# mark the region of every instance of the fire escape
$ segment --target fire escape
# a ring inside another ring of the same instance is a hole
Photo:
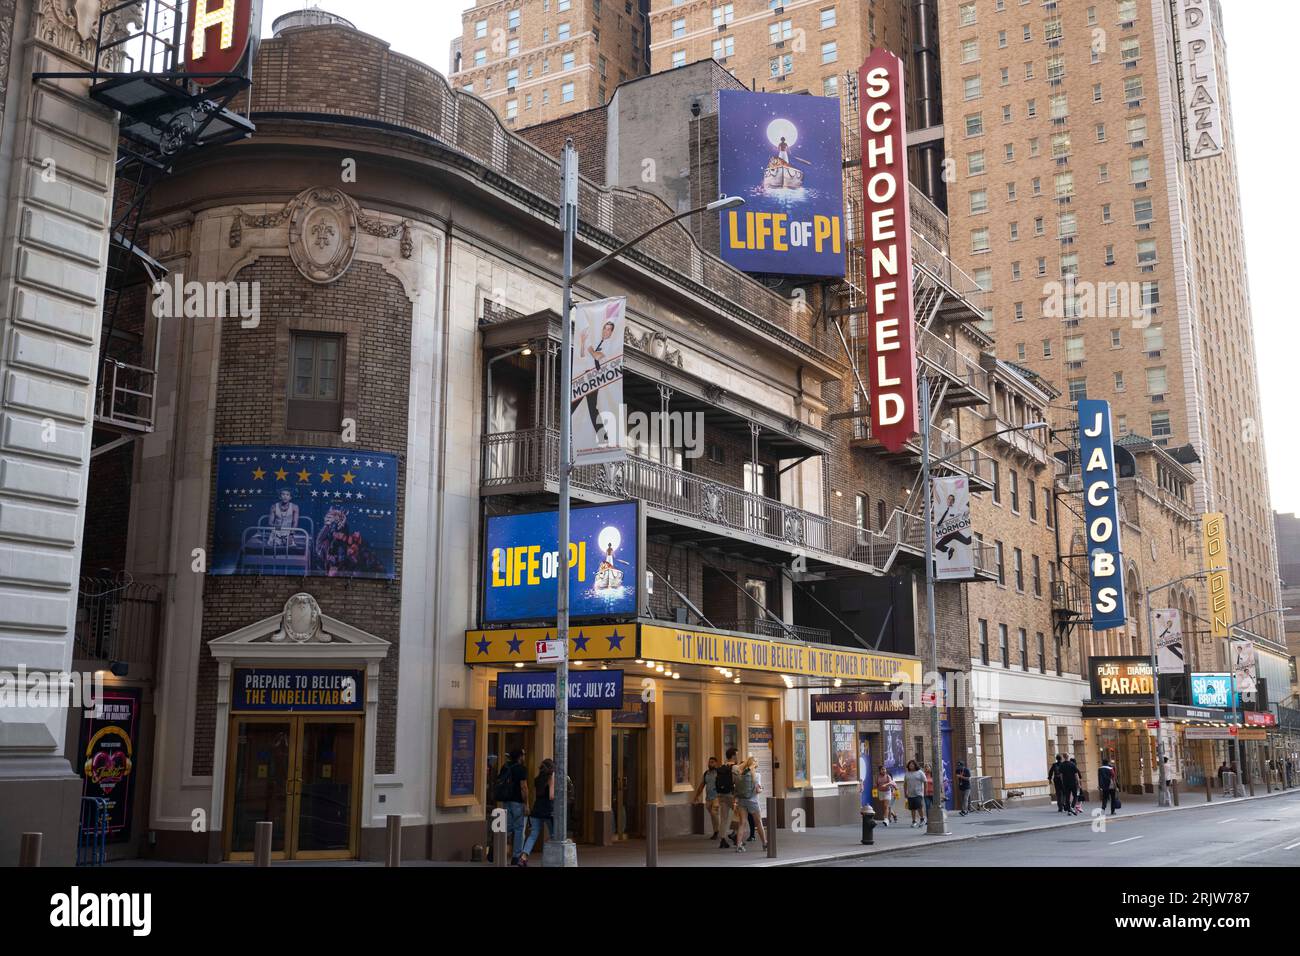
[[[244,138],[255,130],[251,121],[228,108],[231,100],[250,85],[249,73],[199,73],[186,70],[186,0],[123,0],[103,5],[98,22],[95,56],[91,72],[36,73],[35,80],[77,79],[90,81],[89,96],[120,115],[103,310],[92,458],[151,432],[155,425],[161,321],[148,321],[149,291],[167,276],[167,270],[138,243],[140,224],[153,185],[172,172],[176,161],[192,150]]]
[[[988,372],[959,352],[952,338],[960,325],[981,320],[984,291],[946,256],[947,218],[914,187],[909,187],[912,222],[911,236],[914,336],[919,361],[924,367],[930,392],[932,461],[947,456],[966,442],[945,424],[957,407],[986,404],[991,400]],[[860,136],[856,74],[842,76],[842,133],[848,242],[848,271],[844,282],[829,289],[830,314],[852,369],[852,408],[830,416],[853,421],[853,444],[917,467],[904,507],[895,509],[882,528],[868,532],[872,563],[887,573],[901,557],[920,561],[924,550],[923,504],[920,467],[922,450],[919,435],[895,456],[887,452],[870,434],[866,310],[869,281],[866,272]],[[992,489],[992,458],[976,447],[935,468],[935,474],[965,475],[975,489]],[[977,568],[982,572],[991,565],[990,555],[977,554]]]

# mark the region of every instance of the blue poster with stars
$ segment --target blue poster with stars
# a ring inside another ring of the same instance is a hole
[[[396,455],[351,449],[267,446],[218,446],[213,543],[208,573],[219,575],[276,575],[395,579],[398,463]]]

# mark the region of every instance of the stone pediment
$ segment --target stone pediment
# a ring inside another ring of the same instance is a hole
[[[390,642],[322,612],[314,598],[303,591],[289,598],[281,612],[214,639],[207,646],[217,661],[256,659],[350,660],[379,661],[386,657]]]

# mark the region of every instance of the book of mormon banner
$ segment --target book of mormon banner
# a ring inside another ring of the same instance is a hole
[[[934,524],[933,538],[934,544],[935,576],[936,580],[960,580],[972,578],[974,570],[971,525],[969,485],[965,477],[932,478],[931,514]]]
[[[395,455],[357,449],[269,446],[218,446],[212,548],[208,573],[215,575],[287,575],[395,579],[394,553],[397,512],[398,461]]]
[[[625,456],[622,438],[623,416],[620,412],[623,400],[624,338],[626,298],[618,297],[573,305],[574,328],[572,348],[571,413],[571,441],[575,466],[622,460]]]

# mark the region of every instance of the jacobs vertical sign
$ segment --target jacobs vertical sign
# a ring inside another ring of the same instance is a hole
[[[902,60],[884,49],[874,49],[860,69],[858,78],[866,271],[868,277],[867,314],[871,436],[894,453],[919,429],[915,343],[913,333],[909,206]]]
[[[1106,400],[1082,399],[1078,401],[1080,459],[1081,461],[1091,598],[1092,628],[1097,631],[1125,625],[1126,618],[1125,598],[1110,405]]]

